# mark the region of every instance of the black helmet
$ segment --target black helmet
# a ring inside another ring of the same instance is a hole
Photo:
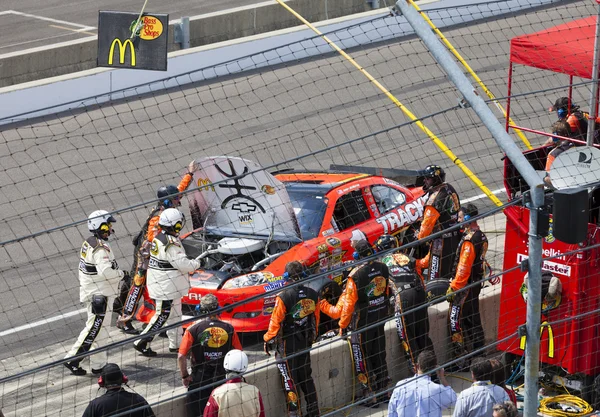
[[[440,166],[436,165],[429,165],[422,171],[423,177],[428,178],[433,178],[434,180],[433,184],[430,185],[433,187],[442,184],[445,180],[446,175],[444,171]],[[425,191],[428,187],[424,186],[423,188]]]
[[[389,250],[389,249],[398,247],[398,243],[397,238],[393,236],[388,234],[384,234],[378,238],[374,244],[375,247],[378,252]]]
[[[170,208],[174,206],[172,202],[173,196],[179,194],[179,189],[174,185],[168,185],[166,186],[161,186],[157,191],[157,196],[160,201],[160,204],[166,208]]]

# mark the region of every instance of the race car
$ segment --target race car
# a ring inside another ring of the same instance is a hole
[[[238,332],[255,332],[267,329],[277,292],[285,285],[284,271],[286,263],[296,260],[304,265],[308,275],[323,273],[321,278],[308,281],[323,297],[336,297],[341,293],[341,272],[334,276],[328,272],[354,259],[350,239],[353,231],[361,230],[372,244],[381,234],[393,234],[402,238],[409,228],[421,220],[425,200],[421,186],[422,180],[417,171],[340,166],[331,166],[329,170],[302,171],[286,170],[269,174],[254,162],[235,157],[209,157],[198,161],[201,168],[195,178],[199,188],[189,202],[195,230],[182,238],[188,256],[202,260],[202,268],[191,275],[189,294],[182,299],[184,319],[199,315],[197,307],[202,296],[208,293],[216,294],[221,307],[234,306],[222,312],[221,319],[232,324]]]

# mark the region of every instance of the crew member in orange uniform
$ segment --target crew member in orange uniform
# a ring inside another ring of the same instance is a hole
[[[157,191],[158,204],[152,209],[141,230],[133,240],[134,247],[134,259],[131,274],[134,282],[122,280],[119,284],[120,295],[115,301],[113,308],[115,312],[122,313],[116,325],[128,334],[140,334],[139,330],[135,329],[131,321],[137,309],[140,300],[143,294],[145,302],[154,306],[154,302],[149,298],[146,286],[146,275],[152,242],[161,230],[158,224],[160,214],[167,208],[176,208],[181,206],[180,200],[181,196],[177,194],[186,190],[192,182],[194,173],[198,168],[196,163],[193,159],[188,166],[188,171],[181,180],[178,186],[170,185],[160,187]]]
[[[277,343],[276,351],[277,365],[282,378],[282,384],[286,398],[288,417],[303,416],[298,387],[302,390],[306,403],[306,417],[316,417],[320,415],[317,395],[315,386],[312,376],[310,353],[306,350],[311,347],[316,338],[320,318],[319,297],[316,291],[300,283],[285,289],[278,294],[267,332],[264,336],[265,351],[269,356],[270,344]],[[300,282],[304,275],[303,265],[296,260],[285,265],[287,279],[294,283]],[[302,351],[307,351],[292,358],[287,357]]]
[[[389,269],[384,263],[373,260],[365,264],[355,267],[348,276],[344,290],[334,307],[325,300],[321,301],[321,311],[334,319],[339,319],[340,334],[343,335],[347,330],[351,330],[350,339],[355,373],[362,388],[362,397],[371,396],[373,392],[385,389],[389,382],[386,359],[384,324],[391,315],[388,308],[391,292],[389,282]],[[354,246],[356,260],[374,255],[374,251],[367,240],[360,240]],[[386,398],[382,397],[362,404],[367,406],[376,407]],[[360,329],[377,323],[380,324],[365,331]]]
[[[436,165],[428,165],[424,171],[424,183],[423,190],[427,192],[427,200],[425,204],[423,219],[417,235],[418,239],[426,238],[432,234],[446,230],[457,223],[457,217],[460,206],[460,201],[458,195],[453,187],[445,182],[446,175],[443,169]],[[459,231],[451,231],[431,241],[429,254],[418,261],[416,267],[420,275],[424,269],[428,269],[425,281],[436,279],[451,279],[451,273],[457,246],[460,239]]]
[[[215,312],[219,307],[217,298],[212,294],[206,294],[199,303],[201,313],[208,315],[187,328],[182,339],[178,354],[178,362],[183,384],[190,391],[186,398],[187,417],[202,416],[211,393],[215,386],[206,386],[225,379],[226,373],[224,366],[225,355],[232,349],[242,349],[237,333],[231,325],[220,320]],[[191,352],[191,364],[192,372],[188,374],[187,359],[187,354]],[[198,390],[201,386],[206,388]]]
[[[454,357],[455,359],[468,352],[466,340],[471,340],[473,351],[484,346],[484,336],[479,307],[479,297],[481,285],[477,284],[465,290],[457,292],[470,284],[476,283],[482,279],[484,274],[485,257],[489,243],[485,235],[480,229],[476,221],[472,221],[467,226],[460,241],[452,279],[447,294],[447,299],[450,303],[449,310],[449,321]],[[463,206],[465,222],[478,215],[477,207],[470,203]]]

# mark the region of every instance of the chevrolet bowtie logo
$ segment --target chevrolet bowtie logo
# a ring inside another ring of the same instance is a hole
[[[254,205],[249,204],[244,202],[240,202],[232,205],[232,210],[240,211],[240,212],[244,213],[251,212],[255,212],[257,207]]]

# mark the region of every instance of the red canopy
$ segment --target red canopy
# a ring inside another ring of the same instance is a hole
[[[511,43],[510,62],[584,78],[591,79],[593,60],[596,16],[575,20],[546,30],[513,38]]]

